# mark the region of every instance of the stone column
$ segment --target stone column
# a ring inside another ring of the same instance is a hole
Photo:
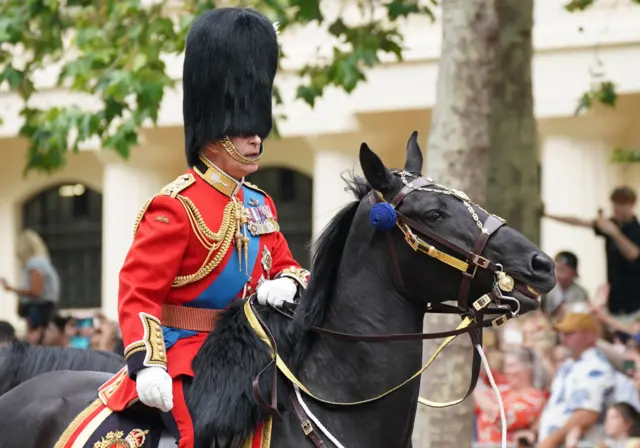
[[[13,286],[17,285],[19,267],[15,254],[15,247],[17,231],[17,207],[13,200],[6,194],[5,201],[0,202],[0,246],[2,249],[0,252],[0,277],[4,278]],[[4,320],[10,322],[18,330],[24,330],[24,321],[17,316],[17,298],[14,293],[6,292],[0,287],[0,320]]]
[[[583,140],[561,135],[551,135],[542,140],[542,197],[546,214],[572,216],[588,219],[594,219],[600,207],[606,215],[610,213],[608,196],[620,178],[619,167],[611,164],[609,160],[611,147],[609,143],[593,139]],[[551,256],[562,250],[574,251],[579,260],[579,281],[591,294],[598,286],[606,281],[606,260],[603,239],[595,236],[592,230],[567,225],[543,218],[541,230],[541,248]]]
[[[351,171],[359,167],[356,155],[347,154],[330,150],[317,150],[314,155],[313,182],[313,205],[312,209],[313,225],[313,240],[318,237],[334,215],[347,203],[354,199],[352,195],[344,190],[346,185],[341,178],[341,174],[346,171]]]
[[[118,275],[132,241],[134,222],[145,201],[157,194],[161,188],[171,180],[155,167],[142,167],[118,161],[108,161],[104,167],[103,213],[102,260],[102,310],[108,318],[117,319]]]

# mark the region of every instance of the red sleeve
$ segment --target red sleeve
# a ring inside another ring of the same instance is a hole
[[[272,248],[272,266],[270,274],[272,278],[288,277],[295,281],[298,286],[298,292],[307,287],[310,275],[309,271],[301,267],[299,263],[294,259],[289,248],[286,240],[281,232],[277,231],[275,235],[275,242]],[[265,199],[273,212],[274,217],[277,221],[277,213],[274,202],[268,195]]]
[[[541,413],[544,407],[546,400],[544,394],[537,390],[532,392],[524,394],[512,403],[509,409],[505,409],[507,421],[508,429],[510,431],[529,429],[533,424]]]
[[[155,366],[166,368],[166,356],[161,326],[161,306],[168,294],[180,267],[189,237],[189,224],[187,215],[180,200],[168,196],[160,195],[152,199],[147,208],[141,212],[142,218],[135,232],[133,241],[119,275],[118,314],[121,329],[129,375],[134,378],[136,373],[144,367]]]

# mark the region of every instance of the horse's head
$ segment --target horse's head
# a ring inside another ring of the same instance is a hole
[[[436,303],[457,300],[461,314],[486,308],[490,314],[496,312],[502,315],[499,323],[503,323],[506,319],[538,308],[540,295],[548,292],[555,284],[554,261],[519,232],[505,224],[504,220],[488,213],[473,202],[462,192],[442,186],[421,175],[423,160],[421,150],[417,142],[417,132],[414,132],[408,142],[405,166],[403,171],[390,171],[364,142],[360,149],[360,162],[365,176],[374,191],[362,200],[370,204],[370,222],[380,233],[385,233],[389,243],[388,275],[395,279],[400,290],[407,299],[422,306],[427,310]]]

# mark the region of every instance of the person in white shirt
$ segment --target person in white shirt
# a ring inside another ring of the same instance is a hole
[[[553,321],[559,320],[566,314],[572,312],[587,312],[589,305],[589,300],[587,291],[577,283],[578,273],[578,258],[574,253],[567,251],[562,251],[557,254],[555,258],[555,273],[557,281],[556,285],[543,299],[543,312]]]
[[[603,432],[602,422],[606,408],[614,402],[616,381],[614,368],[596,348],[596,343],[600,329],[596,318],[589,313],[570,313],[554,326],[560,335],[562,344],[570,350],[572,356],[557,371],[551,387],[551,395],[541,416],[538,439],[540,443],[537,448],[557,448],[564,445],[568,435],[579,431],[583,442],[594,443],[602,438]]]

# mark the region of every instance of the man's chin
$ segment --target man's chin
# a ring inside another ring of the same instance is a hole
[[[243,164],[242,167],[243,173],[244,171],[244,176],[247,176],[256,172],[259,168],[259,164],[257,163],[255,164]]]

